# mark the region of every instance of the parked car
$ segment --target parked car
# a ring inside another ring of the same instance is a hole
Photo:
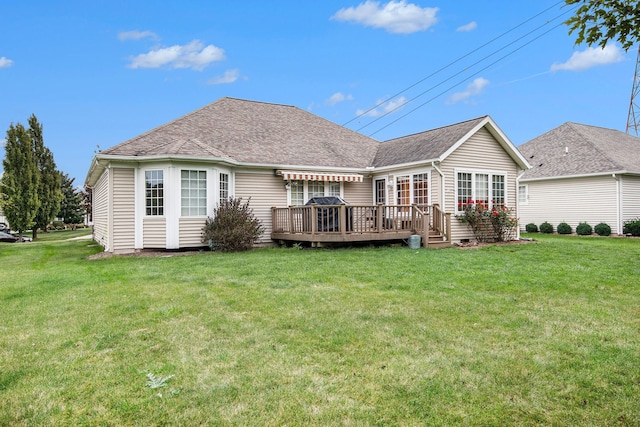
[[[4,232],[0,232],[0,242],[8,242],[13,243],[18,241],[19,239],[18,237]]]

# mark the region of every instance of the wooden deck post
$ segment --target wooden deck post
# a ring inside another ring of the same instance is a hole
[[[423,246],[424,248],[428,248],[429,244],[430,226],[429,227],[430,221],[430,213],[428,208],[427,210],[423,216],[423,221],[424,225],[423,230]]]
[[[451,243],[451,213],[445,213],[446,221],[446,231],[445,235],[447,239],[447,241]]]
[[[346,206],[343,202],[341,205],[340,203],[339,214],[339,225],[340,233],[343,235],[346,235],[347,223]]]
[[[381,233],[383,229],[383,207],[381,203],[377,203],[376,216],[376,229],[378,233]]]
[[[289,228],[289,232],[291,233],[295,233],[294,218],[292,206],[289,206],[288,208]]]
[[[310,217],[311,224],[311,232],[312,236],[316,236],[318,229],[318,219],[317,206],[315,203],[311,205],[311,219]]]

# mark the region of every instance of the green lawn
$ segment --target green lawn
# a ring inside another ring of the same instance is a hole
[[[0,244],[0,261],[4,271],[0,281],[0,425],[290,425],[473,425],[638,426],[640,421],[640,239],[588,238],[535,235],[537,243],[469,249],[413,250],[406,247],[320,250],[268,249],[239,254],[202,254],[166,257],[115,257],[88,261],[100,248],[88,241],[46,241],[21,244]],[[151,385],[149,373],[160,380]]]

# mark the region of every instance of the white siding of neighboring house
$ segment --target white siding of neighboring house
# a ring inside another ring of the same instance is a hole
[[[110,187],[110,170],[106,169],[93,187],[92,196],[93,235],[95,241],[104,247],[105,251],[111,251],[111,243],[109,239],[110,221],[109,213],[110,213],[109,203],[110,199],[109,195]]]
[[[519,216],[521,230],[529,223],[533,223],[539,226],[546,221],[552,224],[555,230],[560,222],[567,222],[574,231],[579,222],[587,222],[593,227],[602,221],[612,228],[612,234],[618,234],[617,217],[617,188],[616,180],[610,175],[603,176],[569,178],[538,181],[522,181],[521,185],[528,185],[528,202],[520,206]]]
[[[267,244],[272,242],[271,238],[272,226],[271,207],[287,207],[287,192],[285,188],[285,183],[282,178],[274,175],[272,171],[244,171],[235,173],[235,191],[234,195],[243,199],[243,202],[250,198],[250,206],[253,210],[254,215],[260,220],[265,229],[264,233],[258,243]]]
[[[640,177],[634,176],[624,175],[620,177],[621,187],[621,218],[622,222],[640,217]]]
[[[113,200],[111,204],[111,217],[113,218],[112,231],[112,252],[120,253],[133,251],[135,243],[135,205],[134,168],[111,168],[113,191]]]
[[[446,187],[445,192],[445,211],[452,213],[452,242],[456,242],[462,239],[475,239],[474,235],[466,224],[460,223],[454,216],[456,205],[456,170],[461,171],[467,170],[501,172],[506,172],[506,203],[508,207],[516,209],[517,200],[517,189],[516,180],[520,171],[516,163],[496,140],[488,130],[482,128],[467,140],[444,160],[439,166],[445,176]]]
[[[373,201],[373,184],[371,178],[364,178],[362,183],[350,182],[343,182],[343,197],[346,202],[352,205],[372,205]]]

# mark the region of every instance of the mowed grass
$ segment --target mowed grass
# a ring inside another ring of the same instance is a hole
[[[101,249],[87,241],[49,241],[26,244],[0,244],[0,262],[4,271],[0,279],[0,425],[444,425],[557,425],[640,425],[640,239],[586,238],[535,235],[536,243],[475,249],[413,250],[406,247],[317,250],[266,249],[237,254],[202,253],[190,256],[86,258]],[[167,379],[164,387],[152,388],[147,385],[149,373]]]

